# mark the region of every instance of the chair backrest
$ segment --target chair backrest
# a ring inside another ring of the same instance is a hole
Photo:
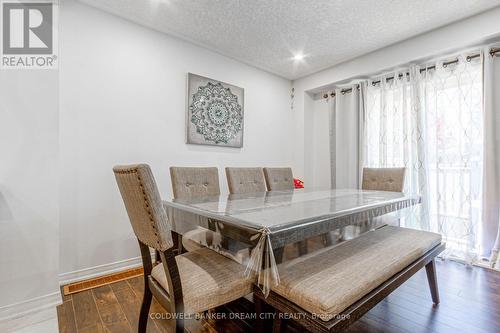
[[[185,199],[220,195],[220,190],[218,173],[218,169],[215,167],[170,167],[170,171],[174,198],[179,199]]]
[[[167,215],[163,206],[159,192],[153,175],[150,168],[147,164],[136,164],[138,165],[116,166],[113,169],[116,180],[134,232],[140,242],[159,251],[164,251],[172,247],[173,243]]]
[[[264,173],[267,186],[269,191],[280,190],[291,190],[295,188],[294,183],[292,169],[290,168],[264,168]]]
[[[232,194],[234,194],[264,192],[267,190],[264,176],[263,169],[259,167],[251,168],[241,168],[227,167],[225,169],[229,191]]]
[[[363,172],[362,189],[367,190],[389,191],[398,192],[403,192],[404,181],[405,177],[405,168],[363,168]]]

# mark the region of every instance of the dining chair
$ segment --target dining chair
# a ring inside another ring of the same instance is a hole
[[[220,195],[220,190],[218,173],[218,169],[215,167],[170,167],[170,172],[174,199],[185,199],[196,198]]]
[[[363,168],[362,187],[363,190],[389,191],[396,192],[403,192],[405,176],[405,168]],[[389,214],[373,218],[370,220],[359,224],[360,232],[364,232],[372,228],[376,228],[386,224],[391,225],[400,226],[400,219]]]
[[[362,187],[363,191],[364,190],[390,191],[395,192],[403,192],[403,189],[405,177],[405,168],[363,168]]]
[[[259,167],[251,168],[246,168],[226,167],[225,169],[229,191],[232,194],[254,193],[261,192],[266,192],[266,182],[264,176],[263,169]]]
[[[291,190],[295,190],[295,185],[293,179],[293,174],[292,169],[287,167],[283,168],[270,168],[266,167],[263,171],[264,171],[265,180],[269,191]],[[308,246],[307,240],[296,242],[297,249],[300,256],[305,254],[309,251]],[[327,245],[331,244],[331,238],[329,234],[330,233],[317,236],[321,238],[321,242]],[[282,249],[279,251],[283,251]]]
[[[218,172],[217,167],[171,167],[170,170],[174,199],[199,199],[208,198],[220,195],[220,190]],[[223,236],[232,229],[227,226],[226,230],[221,230],[214,232],[215,227],[209,228],[197,227],[197,228],[186,232],[182,235],[176,235],[179,248],[179,252],[188,251],[194,251],[206,246],[215,248],[222,254],[240,263],[242,263],[248,256],[248,247]]]
[[[218,171],[217,167],[170,167],[170,171],[173,194],[174,199],[192,199],[217,196],[220,195],[220,189]],[[209,245],[215,236],[213,232],[203,228],[198,228],[187,232],[182,236],[178,236],[181,241],[177,243],[182,246],[181,250],[193,251],[202,248],[204,243]]]
[[[227,303],[249,294],[252,292],[253,277],[245,277],[243,266],[207,248],[203,248],[183,254],[175,255],[173,248],[173,240],[171,234],[171,228],[154,178],[149,166],[145,164],[117,166],[112,168],[134,232],[137,238],[141,252],[144,269],[144,294],[140,311],[138,333],[146,332],[148,315],[153,296],[169,313],[173,314],[171,324],[173,329],[177,332],[184,332],[184,314],[198,313]],[[150,247],[160,252],[161,262],[153,267],[150,251]]]
[[[293,179],[293,174],[291,168],[264,168],[264,174],[267,187],[269,191],[284,190],[293,190],[295,187]]]

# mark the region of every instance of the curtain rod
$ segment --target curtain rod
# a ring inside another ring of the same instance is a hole
[[[499,53],[500,53],[500,48],[493,48],[488,52],[492,57]],[[449,65],[454,64],[459,62],[459,58],[448,62],[443,62],[443,67],[447,67]],[[469,62],[475,58],[480,57],[479,52],[478,54],[470,55],[466,57],[466,61]],[[428,70],[432,70],[436,68],[434,64],[433,66],[429,66],[425,68],[420,69],[420,74]],[[342,95],[352,92],[353,88],[348,88],[340,90]],[[323,98],[333,97],[337,96],[335,92],[329,93],[324,93]],[[398,78],[402,78],[404,75],[408,76],[409,72],[398,74]],[[395,79],[395,76],[385,78],[387,83],[388,82]],[[372,85],[374,86],[380,83],[381,79],[376,81],[372,81]],[[357,90],[359,90],[359,84],[356,85]]]

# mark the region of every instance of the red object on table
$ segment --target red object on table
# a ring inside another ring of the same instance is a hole
[[[295,189],[300,189],[304,188],[304,182],[299,179],[295,178],[294,179],[294,183]]]

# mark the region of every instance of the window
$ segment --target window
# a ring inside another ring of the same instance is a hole
[[[419,194],[423,201],[420,208],[414,210],[402,221],[405,226],[423,229],[441,233],[448,246],[448,255],[471,261],[477,252],[476,230],[481,214],[482,156],[483,137],[482,84],[482,70],[480,60],[469,62],[459,57],[459,63],[447,66],[438,63],[435,69],[420,72],[417,67],[410,70],[414,75],[394,75],[398,79],[386,81],[384,77],[379,85],[368,85],[367,91],[366,128],[366,135],[364,165],[371,167],[406,167],[405,192]]]

